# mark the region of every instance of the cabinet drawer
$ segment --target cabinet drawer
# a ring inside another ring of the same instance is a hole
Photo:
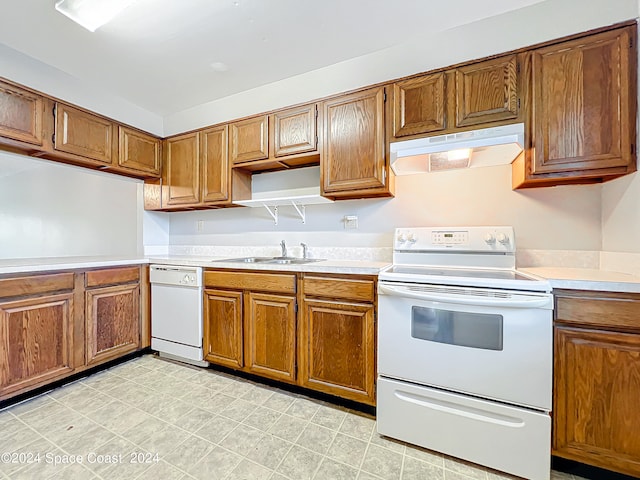
[[[116,284],[136,282],[139,281],[140,275],[140,268],[136,266],[137,267],[129,267],[105,269],[89,271],[86,274],[86,287],[92,287],[102,285]]]
[[[626,294],[603,294],[595,292],[580,292],[579,296],[571,296],[555,292],[556,298],[555,321],[559,323],[593,326],[598,326],[610,328],[619,328],[627,330],[640,330],[640,295]]]
[[[74,273],[60,273],[58,274],[42,275],[12,278],[0,279],[0,298],[6,298],[19,296],[32,295],[65,290],[72,290],[74,287]]]
[[[206,287],[230,288],[235,289],[246,289],[256,291],[276,292],[287,293],[295,293],[296,289],[296,274],[271,274],[240,272],[206,271],[204,274],[204,282]]]
[[[303,291],[305,296],[314,296],[332,298],[338,298],[368,302],[374,302],[375,286],[372,280],[351,279],[341,278],[321,277],[305,276],[303,282]]]

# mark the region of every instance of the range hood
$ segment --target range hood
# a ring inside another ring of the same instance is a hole
[[[508,125],[424,138],[395,142],[390,144],[391,169],[398,175],[403,175],[461,168],[481,167],[494,165],[509,164],[522,152],[524,144],[524,123]]]

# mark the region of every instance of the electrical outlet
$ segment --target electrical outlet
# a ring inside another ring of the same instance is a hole
[[[203,220],[200,220],[196,221],[196,229],[199,233],[203,232],[204,226],[204,222]]]
[[[358,217],[354,215],[346,215],[348,216],[344,216],[344,228],[347,229],[358,229]]]

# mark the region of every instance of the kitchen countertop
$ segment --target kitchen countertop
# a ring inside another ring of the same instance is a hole
[[[597,269],[581,268],[549,267],[532,267],[528,268],[518,268],[518,270],[538,276],[547,279],[553,288],[558,289],[565,289],[620,292],[640,293],[640,276]]]
[[[101,256],[74,256],[72,257],[28,258],[22,259],[10,259],[0,260],[0,274],[22,273],[82,269],[118,266],[122,265],[145,264],[149,261],[143,257]]]
[[[343,260],[327,260],[305,264],[282,265],[278,264],[265,264],[234,262],[221,262],[216,260],[222,260],[230,257],[157,256],[143,257],[125,257],[87,256],[85,257],[62,257],[15,259],[0,260],[0,274],[28,273],[108,267],[124,265],[155,263],[159,264],[196,266],[210,268],[304,272],[355,274],[370,275],[377,275],[381,269],[390,264],[386,262]]]
[[[379,273],[381,269],[391,264],[386,262],[346,260],[337,260],[331,259],[303,264],[280,264],[252,263],[220,261],[231,257],[208,257],[170,256],[153,256],[148,258],[150,263],[173,265],[184,265],[211,268],[254,270],[299,272],[330,273],[376,275]]]

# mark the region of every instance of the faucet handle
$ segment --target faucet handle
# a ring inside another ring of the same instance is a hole
[[[309,258],[308,257],[308,247],[306,243],[301,242],[300,244],[302,248],[303,252],[303,259]]]

